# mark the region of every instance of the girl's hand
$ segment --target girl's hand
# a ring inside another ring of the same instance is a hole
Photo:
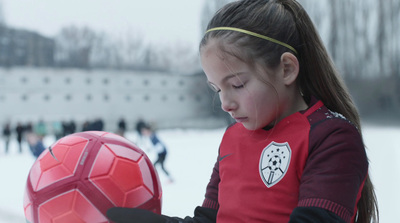
[[[179,222],[166,216],[159,215],[147,210],[144,210],[136,208],[132,208],[112,207],[114,208],[110,208],[107,212],[107,217],[111,220],[117,223],[177,223]]]

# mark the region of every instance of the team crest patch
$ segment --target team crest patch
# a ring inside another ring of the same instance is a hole
[[[259,167],[260,175],[265,185],[269,188],[273,186],[279,182],[283,178],[287,171],[289,167],[291,156],[291,150],[288,143],[280,143],[272,142],[267,146],[265,147],[261,155]]]

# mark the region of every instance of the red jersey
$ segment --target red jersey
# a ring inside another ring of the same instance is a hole
[[[288,222],[292,211],[297,207],[315,207],[322,208],[334,213],[347,222],[353,222],[356,208],[368,169],[368,163],[362,139],[356,127],[339,114],[328,110],[320,100],[305,111],[295,113],[283,119],[272,128],[267,130],[263,129],[252,131],[245,129],[243,125],[239,123],[233,125],[226,130],[221,143],[218,159],[215,165],[206,193],[203,207],[218,209],[216,221],[220,223],[251,222]]]

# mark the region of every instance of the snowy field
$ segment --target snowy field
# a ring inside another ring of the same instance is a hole
[[[194,208],[202,203],[206,185],[209,179],[217,154],[218,148],[224,129],[208,130],[186,130],[175,129],[158,131],[159,138],[169,147],[169,154],[166,161],[166,167],[174,178],[175,182],[170,184],[161,170],[159,174],[163,188],[163,214],[182,217],[187,215],[192,216]],[[364,125],[364,136],[370,160],[370,171],[377,193],[380,211],[380,218],[382,223],[398,222],[397,212],[400,208],[400,195],[397,191],[400,180],[400,128]],[[17,151],[17,145],[14,139],[10,146],[10,152],[6,156],[4,152],[4,142],[0,141],[0,193],[0,223],[12,223],[25,222],[22,204],[24,189],[27,175],[34,160],[26,145],[21,155]],[[47,146],[54,142],[53,137],[47,137],[44,142]],[[153,153],[146,151],[152,160],[157,156]],[[133,140],[135,135],[129,132],[126,137]]]

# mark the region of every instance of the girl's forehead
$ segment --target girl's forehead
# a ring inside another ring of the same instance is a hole
[[[209,41],[200,48],[200,56],[207,55],[210,53],[215,53],[222,50],[221,49],[220,44],[215,40],[214,39],[210,39]]]
[[[206,48],[202,54],[201,57],[201,62],[206,73],[210,72],[211,73],[225,73],[223,74],[231,73],[235,73],[239,70],[245,69],[244,68],[248,65],[234,56],[222,51],[217,48],[211,47],[211,46],[207,48]]]
[[[201,51],[200,54],[202,61],[206,60],[208,58],[212,58],[214,59],[210,61],[212,62],[216,62],[216,61],[230,64],[231,63],[235,63],[240,60],[236,52],[233,48],[234,47],[225,44],[221,44],[218,40],[214,40],[207,43],[207,44],[203,46]]]

